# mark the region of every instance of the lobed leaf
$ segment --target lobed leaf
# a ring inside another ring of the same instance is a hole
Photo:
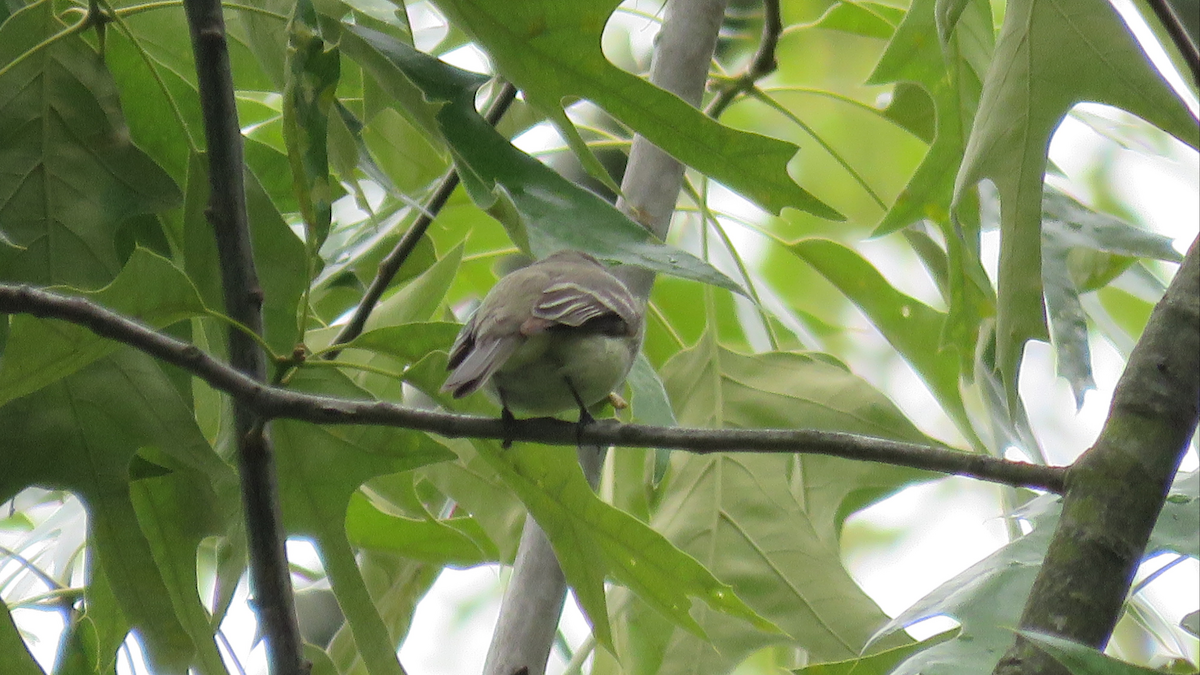
[[[449,145],[462,181],[474,202],[505,224],[513,241],[539,258],[563,248],[585,250],[605,260],[637,265],[652,270],[721,286],[740,292],[740,285],[688,253],[658,243],[646,229],[635,223],[597,195],[575,185],[540,162],[515,148],[477,113],[473,104],[476,91],[486,80],[481,76],[449,66],[381,33],[357,26],[346,26],[355,53],[365,55],[364,64],[378,80],[404,83],[393,88],[406,94],[401,104],[412,98],[411,87],[423,93],[420,104],[406,105],[411,117],[433,125]]]
[[[827,219],[843,220],[839,213],[796,184],[787,173],[787,164],[798,151],[794,144],[723,126],[679,98],[611,64],[600,49],[603,26],[619,3],[612,0],[562,3],[551,0],[534,0],[518,3],[495,3],[478,0],[441,0],[436,4],[459,26],[486,48],[498,71],[524,91],[530,103],[555,123],[588,170],[601,181],[609,179],[566,116],[562,102],[580,97],[591,101],[669,154],[778,215],[784,207],[797,208]]]
[[[986,177],[994,182],[1002,199],[997,319],[997,361],[1010,401],[1016,397],[1016,376],[1025,340],[1046,338],[1041,267],[1041,221],[1043,185],[1050,136],[1073,105],[1082,101],[1101,102],[1124,109],[1149,121],[1195,147],[1200,137],[1192,115],[1149,61],[1113,7],[1084,0],[1019,0],[1008,5],[992,63],[984,82],[979,107],[954,188],[957,201],[967,189]]]
[[[24,314],[13,317],[8,343],[0,361],[0,405],[33,392],[72,374],[122,347],[119,343],[99,336],[83,326],[67,322],[41,319]],[[115,312],[137,319],[153,328],[162,328],[188,318],[204,315],[206,310],[195,288],[184,273],[161,256],[138,248],[111,284],[100,290],[82,295]]]

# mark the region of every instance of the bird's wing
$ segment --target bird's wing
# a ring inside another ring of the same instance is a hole
[[[491,375],[503,365],[525,339],[518,335],[505,335],[494,339],[476,340],[473,335],[460,351],[457,342],[450,361],[452,371],[442,387],[442,391],[451,391],[454,398],[460,398],[475,391],[486,382]],[[458,361],[453,360],[457,355]]]
[[[476,325],[477,311],[469,319],[459,332],[449,352],[447,368],[451,370],[456,369],[474,347],[476,340]]]
[[[638,313],[632,297],[621,282],[605,274],[604,276],[596,275],[583,284],[572,281],[557,281],[546,288],[533,310],[533,317],[543,320],[548,326],[556,323],[576,327],[581,326],[590,320],[613,313],[631,326],[636,325]]]

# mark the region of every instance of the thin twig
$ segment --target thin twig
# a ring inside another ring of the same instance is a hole
[[[499,419],[415,409],[382,401],[354,400],[306,394],[264,384],[218,361],[194,345],[170,337],[83,298],[63,295],[25,285],[0,284],[0,311],[59,319],[82,325],[98,335],[127,344],[161,360],[180,367],[240,401],[265,419],[286,418],[321,424],[353,424],[402,427],[457,438],[492,438],[557,445],[575,445],[579,440],[600,445],[671,448],[703,454],[717,452],[752,452],[820,454],[974,477],[985,481],[1062,492],[1064,468],[1041,466],[953,450],[940,446],[890,440],[839,432],[798,429],[711,429],[660,427],[603,420],[580,430],[576,423],[549,418],[520,420],[506,424]]]
[[[8,548],[4,546],[0,546],[0,555],[10,558],[15,561],[22,567],[42,581],[50,590],[55,591],[63,590],[64,586],[33,563],[15,550]]]
[[[717,118],[740,96],[753,89],[757,81],[774,72],[777,68],[776,51],[779,39],[783,29],[782,24],[779,0],[763,0],[764,20],[763,29],[758,50],[743,74],[727,83],[709,103],[704,112],[710,117]]]
[[[417,219],[392,250],[381,262],[374,278],[368,287],[351,318],[334,339],[332,345],[345,344],[361,334],[371,313],[392,281],[460,182],[457,171],[452,167],[444,176]],[[518,90],[511,84],[506,81],[484,116],[488,123],[495,126],[507,111],[515,99]],[[338,356],[339,350],[326,352],[324,358],[332,360]]]
[[[1200,86],[1200,50],[1189,35],[1181,20],[1167,0],[1147,0],[1150,6],[1186,62],[1191,71],[1194,85]]]

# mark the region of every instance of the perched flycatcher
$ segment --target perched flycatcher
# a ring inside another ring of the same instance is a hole
[[[623,383],[639,350],[644,328],[644,310],[625,285],[590,254],[566,249],[505,276],[490,291],[458,335],[450,351],[448,368],[451,372],[442,388],[458,398],[484,387],[498,399],[506,412],[545,417],[578,407],[583,415]]]

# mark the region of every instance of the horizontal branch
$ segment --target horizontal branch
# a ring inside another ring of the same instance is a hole
[[[265,418],[287,418],[322,424],[355,424],[398,427],[434,433],[453,438],[488,438],[573,446],[580,442],[629,447],[652,447],[676,449],[699,453],[724,452],[780,452],[827,455],[961,475],[1003,484],[1035,488],[1062,493],[1065,468],[1041,466],[952,450],[943,447],[896,441],[839,432],[797,429],[698,429],[626,424],[611,420],[598,421],[579,431],[575,423],[549,418],[528,419],[505,425],[500,419],[416,409],[387,402],[342,399],[302,393],[260,383],[223,364],[194,345],[175,339],[81,297],[66,296],[25,285],[0,284],[0,313],[25,314],[68,321],[86,327],[97,335],[123,343],[189,372],[254,409]]]

